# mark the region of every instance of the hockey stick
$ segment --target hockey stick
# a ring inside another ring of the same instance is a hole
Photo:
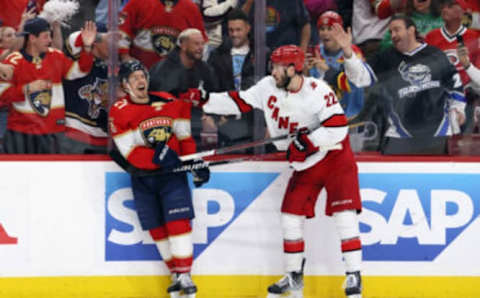
[[[254,155],[246,156],[230,159],[217,160],[209,161],[200,160],[196,161],[191,160],[185,161],[183,165],[178,167],[172,168],[168,168],[157,170],[156,174],[168,174],[186,172],[193,170],[196,170],[209,167],[221,165],[241,162],[248,161],[260,161],[265,160],[266,157],[272,156],[272,154],[264,154],[262,155]],[[325,152],[331,150],[340,150],[344,147],[340,143],[330,146],[324,146],[320,148],[319,152]],[[276,155],[282,156],[284,160],[286,152],[280,155],[277,153]],[[192,163],[185,163],[189,161]],[[265,140],[270,140],[269,138]]]
[[[256,156],[252,155],[228,159],[216,160],[209,161],[199,160],[198,162],[186,163],[178,167],[170,168],[165,168],[154,170],[130,169],[122,168],[132,175],[137,177],[141,177],[159,175],[187,172],[191,171],[205,168],[215,166],[241,162],[248,161],[256,161],[265,160],[265,158],[273,156],[272,154],[265,154]],[[280,155],[278,153],[274,153],[280,157],[283,156],[284,160],[284,154]]]
[[[295,137],[298,132],[297,130],[296,132],[278,136],[263,139],[245,143],[238,144],[230,146],[199,152],[193,154],[185,155],[180,157],[181,161],[185,161],[199,159],[210,156],[223,154],[239,150],[247,149],[273,143],[273,142]],[[315,130],[322,125],[317,125],[313,127],[306,127],[311,131]],[[342,149],[334,147],[328,150]]]

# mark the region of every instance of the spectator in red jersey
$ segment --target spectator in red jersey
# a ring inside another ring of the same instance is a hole
[[[201,14],[198,6],[189,0],[130,0],[123,9],[120,15],[119,26],[122,36],[119,47],[119,50],[122,61],[130,60],[132,57],[140,60],[143,64],[149,68],[155,63],[164,59],[175,47],[178,35],[184,30],[188,28],[195,28],[201,31],[205,40],[207,39]]]
[[[21,25],[22,15],[26,10],[31,11],[36,14],[40,12],[45,4],[46,0],[0,0],[0,17],[3,21],[3,25],[6,26],[14,27],[15,29],[20,31],[19,25]]]
[[[1,100],[9,103],[10,109],[5,137],[5,153],[59,153],[61,144],[64,138],[65,124],[64,93],[61,83],[61,79],[74,79],[88,75],[93,64],[92,47],[96,34],[95,24],[91,22],[86,22],[85,27],[82,31],[83,50],[78,61],[74,62],[66,57],[63,53],[50,47],[52,40],[49,23],[45,19],[37,17],[26,22],[22,33],[25,37],[25,46],[18,52],[14,52],[7,57],[5,62],[13,66],[14,70],[11,81],[2,83],[0,88],[3,92],[0,96]]]
[[[425,41],[429,44],[443,50],[448,57],[450,61],[456,68],[461,77],[462,82],[465,87],[467,100],[466,115],[466,122],[464,126],[464,132],[470,132],[473,125],[473,107],[480,93],[480,50],[479,35],[476,31],[468,29],[462,25],[462,20],[464,12],[467,7],[464,1],[460,0],[444,0],[442,4],[441,15],[445,25],[440,28],[430,31],[426,36]]]

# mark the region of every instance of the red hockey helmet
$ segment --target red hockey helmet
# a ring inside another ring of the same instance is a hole
[[[293,64],[297,72],[301,72],[303,70],[305,58],[305,55],[302,49],[295,45],[284,45],[286,46],[281,46],[274,50],[271,56],[271,62],[288,66]]]
[[[322,13],[318,19],[317,24],[317,28],[319,28],[323,26],[327,26],[330,27],[334,24],[337,23],[343,26],[343,21],[341,16],[337,13],[333,11],[327,11],[323,13]]]

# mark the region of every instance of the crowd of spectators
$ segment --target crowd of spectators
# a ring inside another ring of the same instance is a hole
[[[479,133],[480,111],[480,3],[476,0],[139,0],[118,0],[118,35],[113,37],[108,29],[108,0],[77,1],[68,0],[63,20],[48,18],[49,3],[59,0],[0,0],[0,135],[1,153],[64,153],[73,154],[106,153],[109,141],[107,123],[109,107],[121,93],[110,95],[107,63],[110,57],[109,42],[117,40],[119,62],[139,59],[149,70],[151,91],[166,91],[181,99],[195,90],[203,92],[238,91],[247,89],[268,72],[269,53],[280,45],[297,44],[305,53],[305,75],[323,79],[336,91],[351,126],[351,140],[356,142],[355,151],[370,150],[393,154],[447,154],[446,144],[452,135],[463,136]],[[213,116],[192,108],[192,132],[200,150],[251,141],[255,138],[255,130],[266,125],[251,112],[240,116]],[[446,140],[437,144],[438,131],[431,134],[435,149],[403,150],[404,143],[395,143],[395,150],[385,150],[398,136],[400,130],[419,132],[421,138],[429,126],[426,122],[433,112],[444,113],[437,117],[450,124],[440,129]],[[427,98],[436,74],[447,70],[434,68],[440,64],[430,62],[449,61],[452,72],[444,77],[438,91],[442,100],[426,103],[422,99]],[[352,55],[370,71],[368,84],[360,84],[350,65]],[[397,94],[406,83],[410,89],[410,114],[400,111]],[[387,63],[383,60],[393,56],[402,58],[403,64]],[[265,40],[255,41],[255,30],[265,30]],[[258,74],[258,62],[265,63],[266,73]],[[427,45],[440,51],[423,51]],[[256,9],[266,13],[259,19]],[[423,55],[431,55],[423,60],[415,58]],[[254,7],[259,3],[265,3],[266,7]]]

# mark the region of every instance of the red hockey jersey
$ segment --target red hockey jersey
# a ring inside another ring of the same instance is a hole
[[[10,82],[0,82],[0,100],[4,101],[12,105],[8,117],[7,128],[11,130],[28,134],[47,134],[61,132],[65,131],[64,93],[62,85],[62,79],[72,80],[86,76],[90,72],[93,62],[93,55],[82,51],[78,61],[73,61],[66,57],[63,52],[53,48],[49,48],[47,52],[41,55],[40,59],[34,58],[23,52],[15,52],[6,57],[4,62],[13,66],[14,70],[13,76]],[[27,84],[39,79],[52,81],[52,88],[41,92],[25,93]]]
[[[179,155],[184,155],[195,153],[196,147],[194,140],[191,135],[191,104],[176,99],[170,94],[163,92],[150,92],[150,98],[155,100],[150,104],[136,104],[131,101],[128,95],[114,103],[110,109],[109,118],[109,130],[118,149],[122,155],[129,163],[138,168],[151,170],[159,168],[152,161],[155,150],[155,145],[159,142],[167,142],[168,146],[172,149]]]
[[[164,5],[162,1],[158,0],[130,0],[123,9],[120,15],[119,28],[122,35],[119,46],[120,55],[128,53],[139,60],[149,68],[157,62],[165,58],[168,53],[175,48],[177,38],[180,32],[188,28],[198,28],[207,40],[207,37],[205,32],[201,13],[196,4],[189,0],[179,0],[175,3],[171,0],[172,5]]]
[[[466,72],[457,55],[456,48],[458,44],[456,39],[457,35],[461,35],[463,37],[464,43],[469,50],[470,60],[477,68],[480,68],[480,44],[479,35],[476,31],[470,30],[462,26],[454,35],[449,34],[444,27],[438,28],[431,31],[425,36],[425,42],[440,49],[445,52],[451,63],[455,66],[461,77],[462,82],[465,86],[470,82],[470,78]]]

